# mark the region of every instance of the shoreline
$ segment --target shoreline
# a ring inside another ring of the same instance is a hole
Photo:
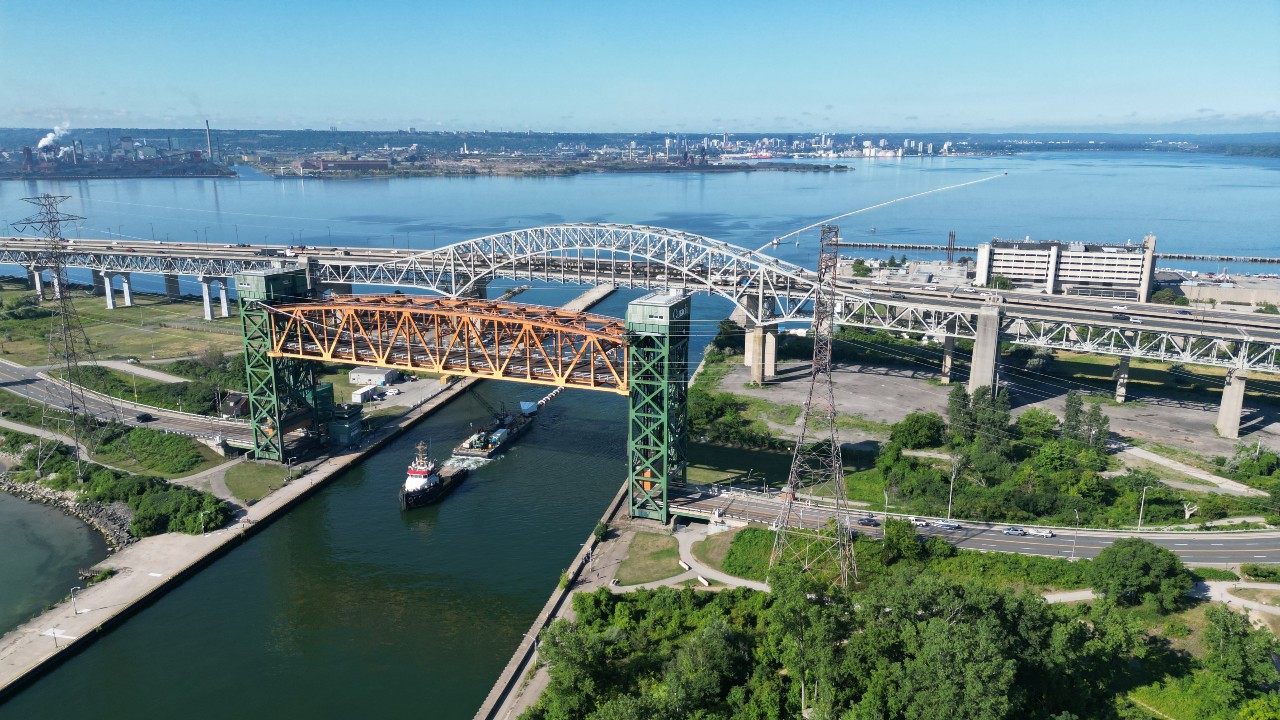
[[[83,522],[102,536],[108,547],[108,561],[115,553],[140,540],[129,532],[132,513],[124,503],[107,504],[91,502],[76,502],[74,492],[53,490],[37,483],[21,483],[10,480],[6,473],[0,476],[0,492],[27,501],[52,507]]]

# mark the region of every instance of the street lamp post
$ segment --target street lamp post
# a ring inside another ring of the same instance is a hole
[[[154,223],[147,223],[149,224],[151,232],[151,237],[152,241],[155,241],[155,238]]]
[[[204,534],[205,530],[205,516],[208,511],[203,509],[200,513],[201,534]]]
[[[1078,509],[1074,509],[1076,520],[1075,532],[1073,535],[1073,541],[1071,557],[1074,560],[1076,556],[1076,543],[1077,543],[1080,520]]]
[[[1145,495],[1150,486],[1144,486],[1142,493],[1140,505],[1140,511],[1138,525],[1138,529],[1140,530],[1142,526],[1144,509],[1145,509]]]
[[[78,586],[71,588],[71,598],[73,606],[73,614],[77,615],[79,614],[78,609],[76,602],[76,594],[81,588]]]

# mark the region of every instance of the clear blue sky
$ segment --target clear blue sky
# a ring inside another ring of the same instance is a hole
[[[327,0],[181,2],[46,0],[0,0],[0,126],[193,127],[207,119],[225,128],[463,129],[597,131],[1032,131],[1243,132],[1280,130],[1280,0],[1020,2],[1016,1],[774,2],[604,2]]]

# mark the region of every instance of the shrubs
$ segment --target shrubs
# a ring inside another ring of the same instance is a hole
[[[109,456],[129,459],[146,469],[168,474],[182,473],[200,465],[204,460],[193,440],[182,436],[144,428],[136,428],[118,435],[99,447],[99,452]]]
[[[773,531],[762,528],[748,527],[739,532],[732,540],[723,564],[724,572],[739,577],[763,581],[768,573],[775,535]]]
[[[1106,548],[1089,564],[1086,577],[1095,590],[1119,605],[1133,605],[1143,602],[1150,602],[1163,612],[1176,609],[1179,599],[1191,589],[1192,582],[1178,557],[1168,550],[1140,538],[1122,538]]]
[[[1243,575],[1252,580],[1271,582],[1280,582],[1280,565],[1270,564],[1245,563],[1240,566],[1240,570]]]
[[[890,437],[891,442],[899,444],[908,449],[929,448],[941,445],[946,426],[942,417],[935,413],[913,412],[897,423],[892,426]]]

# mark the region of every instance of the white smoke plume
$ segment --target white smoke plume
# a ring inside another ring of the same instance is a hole
[[[45,137],[40,140],[37,147],[39,149],[43,149],[54,145],[56,140],[66,134],[69,129],[69,123],[65,123],[61,125],[55,125],[52,132],[48,133]]]

